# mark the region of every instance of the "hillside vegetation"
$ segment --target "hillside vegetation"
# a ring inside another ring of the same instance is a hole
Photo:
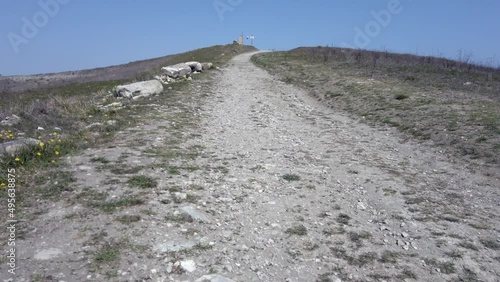
[[[285,52],[279,52],[260,54],[253,58],[254,63],[281,77],[285,81],[305,89],[324,103],[334,108],[348,112],[371,124],[394,127],[408,135],[423,140],[431,140],[442,148],[480,163],[496,166],[500,165],[500,70],[446,59],[410,55],[348,49],[319,47],[309,48],[304,47]]]
[[[116,133],[135,126],[148,109],[142,106],[160,98],[150,98],[143,101],[133,101],[126,99],[117,100],[111,89],[120,84],[150,79],[160,72],[161,67],[187,61],[211,61],[216,66],[223,66],[235,55],[255,50],[252,46],[233,45],[215,46],[155,59],[106,68],[75,72],[81,75],[73,80],[71,84],[62,78],[62,74],[49,75],[53,80],[50,87],[43,87],[17,92],[0,93],[0,120],[13,115],[20,117],[22,122],[12,125],[0,125],[0,143],[11,141],[21,138],[39,139],[43,145],[20,153],[16,156],[0,155],[0,169],[5,172],[10,168],[17,168],[22,177],[18,180],[24,189],[19,191],[18,198],[20,202],[28,195],[32,196],[30,201],[36,200],[38,194],[58,194],[64,190],[69,179],[64,179],[67,175],[63,173],[56,173],[62,166],[63,159],[70,155],[85,149],[112,142]],[[38,189],[36,180],[52,176],[62,177],[60,186],[50,187],[48,192]],[[175,93],[185,93],[189,88],[189,81],[172,84],[165,88],[163,95],[171,96]],[[6,175],[0,174],[0,188],[5,187],[7,182]],[[175,103],[178,98],[172,97],[165,102],[162,98],[162,103]],[[203,73],[194,78],[203,79],[211,74]],[[6,196],[6,190],[0,189],[0,199]],[[40,75],[22,78],[29,80],[44,76]],[[102,107],[114,103],[119,103],[114,107]]]

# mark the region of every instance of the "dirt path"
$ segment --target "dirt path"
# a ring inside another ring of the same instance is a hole
[[[499,180],[465,168],[459,161],[453,162],[435,148],[403,140],[395,131],[372,128],[321,105],[302,91],[279,81],[249,62],[250,53],[235,57],[211,85],[195,80],[188,90],[191,95],[175,94],[180,99],[162,106],[154,103],[140,105],[148,108],[143,124],[118,134],[117,141],[110,146],[87,151],[68,160],[68,168],[75,174],[77,190],[72,196],[48,208],[26,233],[23,243],[27,246],[20,256],[26,281],[35,274],[55,279],[47,281],[195,281],[206,274],[216,281],[355,281],[498,281],[500,265],[499,206]],[[138,174],[157,180],[156,188],[139,190],[131,186],[130,178]]]
[[[218,247],[212,254],[229,264],[239,281],[312,281],[323,273],[337,273],[337,277],[365,280],[389,279],[399,275],[411,277],[413,272],[419,281],[440,281],[475,273],[480,280],[497,281],[499,273],[498,233],[499,183],[449,162],[446,157],[433,149],[416,144],[405,143],[392,131],[381,131],[368,127],[320,105],[298,89],[277,81],[249,62],[250,54],[238,56],[227,69],[217,86],[216,96],[203,108],[208,112],[203,132],[203,143],[219,160],[217,164],[228,168],[229,172],[224,178],[215,179],[212,196],[227,199],[216,204],[217,216],[223,228],[233,232],[232,240]],[[282,176],[288,174],[300,176],[300,181],[285,181]],[[300,233],[303,225],[308,234],[303,236],[293,235],[292,228]],[[489,239],[496,243],[486,248],[481,242]]]

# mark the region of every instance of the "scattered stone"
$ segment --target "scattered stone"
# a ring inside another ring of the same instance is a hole
[[[157,80],[151,80],[147,81],[139,82],[126,85],[121,85],[116,87],[115,92],[118,97],[130,98],[143,97],[147,97],[155,94],[159,94],[163,91],[163,87],[162,83]]]
[[[228,278],[217,274],[210,274],[212,275],[207,275],[203,276],[196,280],[194,281],[197,282],[234,282],[234,280]]]
[[[402,232],[401,235],[404,239],[405,238],[409,237],[409,234],[405,232]]]
[[[173,272],[173,268],[174,264],[170,262],[171,263],[168,263],[166,268],[166,272],[170,274],[171,273]]]
[[[103,126],[103,124],[101,123],[93,123],[91,124],[87,126],[86,125],[86,129],[91,129]]]
[[[173,196],[174,196],[174,198],[177,202],[181,202],[187,199],[187,195],[186,193],[176,192],[175,192]]]
[[[194,247],[196,243],[189,241],[183,241],[185,242],[179,241],[169,241],[167,242],[158,244],[154,246],[153,247],[153,251],[160,253],[177,252],[190,249]]]
[[[206,63],[202,63],[202,69],[203,71],[208,70],[213,68],[213,64],[208,62],[204,62]]]
[[[163,74],[169,77],[174,78],[185,77],[190,75],[192,71],[190,66],[188,64],[184,63],[180,63],[180,64],[173,65],[161,68],[162,74]]]
[[[37,127],[37,130],[39,131],[43,131],[46,130],[42,127]]]
[[[197,211],[194,207],[190,206],[185,206],[180,208],[181,211],[190,216],[193,220],[202,222],[206,223],[210,223],[211,219],[210,221],[209,217],[201,212]]]
[[[180,264],[181,269],[182,269],[187,272],[194,272],[196,269],[196,263],[192,260],[189,260],[185,261],[181,261]]]
[[[24,150],[30,147],[35,146],[40,144],[40,141],[36,139],[28,138],[19,138],[19,139],[3,143],[0,144],[0,155],[8,154],[9,155],[13,157],[20,151]]]
[[[202,64],[198,62],[192,61],[194,62],[186,62],[186,64],[190,67],[192,72],[201,72],[202,70]]]
[[[34,258],[37,260],[50,260],[58,257],[62,255],[63,253],[61,249],[54,248],[50,248],[50,249],[43,250],[35,254]]]
[[[361,202],[358,202],[357,207],[357,209],[362,210],[366,210],[366,208],[367,208],[365,203]]]
[[[16,115],[12,115],[12,116],[5,117],[1,122],[0,120],[0,125],[7,126],[12,126],[20,123],[21,122],[21,118],[20,117]]]

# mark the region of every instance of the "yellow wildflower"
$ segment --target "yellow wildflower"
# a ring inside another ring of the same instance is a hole
[[[37,156],[41,156],[43,154],[41,152],[37,152]]]
[[[16,156],[15,161],[19,162],[21,160],[19,159],[21,158],[17,157]]]
[[[40,142],[39,146],[40,145],[42,147],[46,146],[45,145],[45,143],[44,142]]]
[[[56,160],[53,160],[50,162],[55,163],[56,163]]]
[[[59,151],[55,151],[55,155],[59,155],[61,153]]]

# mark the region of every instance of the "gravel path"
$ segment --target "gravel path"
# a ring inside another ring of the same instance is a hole
[[[383,131],[369,127],[320,105],[302,91],[279,81],[249,62],[250,53],[235,57],[218,82],[215,95],[204,107],[206,113],[202,142],[215,158],[214,166],[226,166],[230,172],[222,178],[214,175],[212,197],[219,197],[215,209],[219,222],[230,239],[211,253],[215,259],[222,261],[238,281],[313,281],[318,278],[366,280],[400,280],[415,277],[421,281],[441,281],[464,276],[498,282],[499,254],[495,246],[479,243],[489,240],[498,247],[498,180],[465,170],[460,163],[452,163],[436,149],[402,140],[393,130]],[[283,175],[299,176],[299,181],[286,181]]]

